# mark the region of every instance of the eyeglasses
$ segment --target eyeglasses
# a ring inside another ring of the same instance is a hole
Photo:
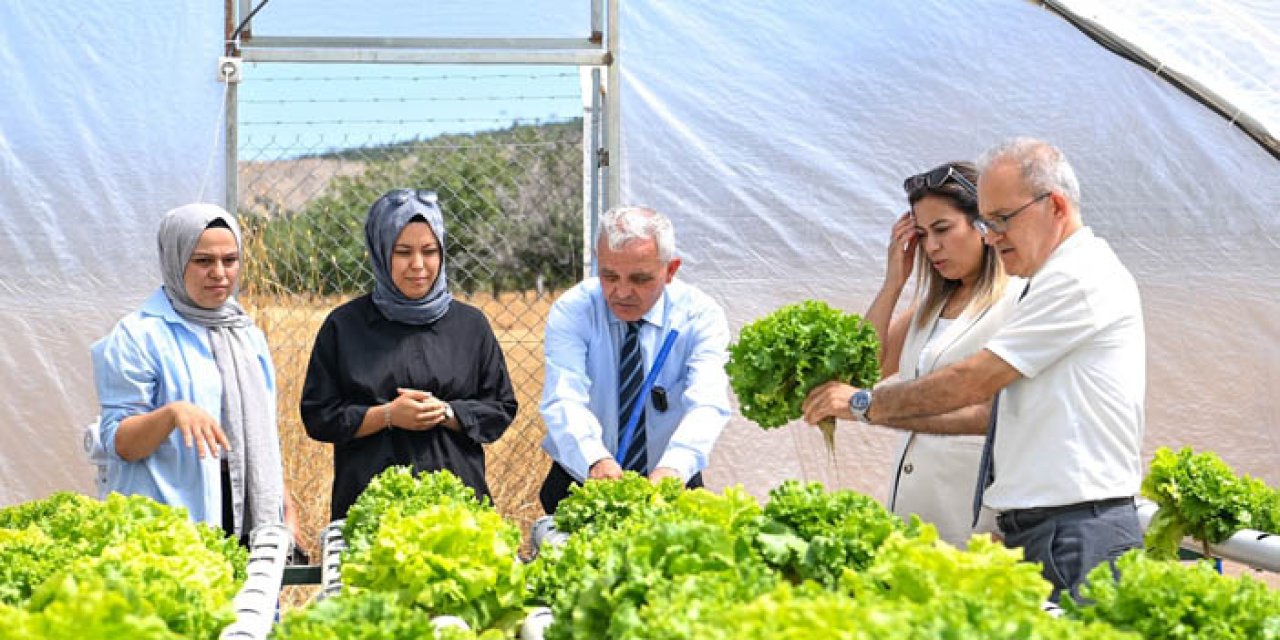
[[[987,218],[979,217],[974,220],[974,227],[983,237],[994,233],[1003,234],[1007,231],[1010,220],[1025,211],[1029,207],[1043,200],[1051,194],[1051,192],[1044,192],[1023,205],[1006,214],[998,214]]]
[[[953,181],[958,184],[970,194],[976,197],[976,186],[959,172],[951,164],[944,164],[929,171],[906,178],[903,184],[904,191],[909,195],[922,188],[936,189],[942,186],[949,180]]]
[[[425,189],[396,189],[386,193],[383,197],[396,206],[402,205],[414,198],[423,203],[433,207],[437,205],[438,197],[436,191]]]

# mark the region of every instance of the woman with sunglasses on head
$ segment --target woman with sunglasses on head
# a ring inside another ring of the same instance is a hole
[[[285,492],[276,418],[276,375],[264,336],[236,300],[241,260],[241,234],[236,220],[220,207],[210,204],[189,204],[166,213],[157,235],[163,285],[135,312],[122,319],[108,336],[93,344],[92,355],[100,405],[99,436],[108,456],[108,491],[144,495],[169,505],[185,507],[193,520],[219,526],[245,543],[254,526],[288,521],[296,536],[292,507]]]
[[[347,302],[330,313],[319,330],[312,352],[301,397],[301,416],[311,438],[334,444],[334,477],[331,506],[332,519],[341,519],[374,476],[391,466],[411,466],[415,472],[450,470],[482,498],[489,498],[482,445],[498,440],[514,419],[518,406],[499,343],[481,310],[454,300],[448,290],[445,266],[446,232],[435,192],[401,189],[384,194],[370,208],[364,229],[375,282],[373,292]]]
[[[883,286],[866,314],[881,338],[882,376],[900,379],[915,379],[975,353],[1002,324],[1024,284],[1007,276],[994,249],[986,245],[975,224],[978,219],[975,167],[969,162],[952,162],[907,179],[903,184],[910,207],[893,225]],[[891,510],[905,518],[914,513],[937,526],[941,538],[962,548],[972,533],[995,531],[994,513],[984,512],[974,527],[973,498],[984,437],[969,435],[943,436],[908,432],[902,441],[889,502]],[[927,419],[986,423],[989,418],[989,402],[950,414]],[[918,275],[913,303],[897,317],[891,316],[913,271]]]

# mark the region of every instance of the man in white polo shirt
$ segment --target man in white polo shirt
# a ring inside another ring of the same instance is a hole
[[[805,402],[805,419],[812,424],[827,416],[912,428],[914,418],[940,415],[985,402],[999,393],[995,418],[988,428],[988,456],[978,481],[977,500],[1000,512],[998,524],[1007,546],[1023,548],[1028,560],[1043,563],[1043,575],[1054,584],[1053,599],[1079,585],[1092,568],[1142,544],[1133,498],[1140,486],[1142,470],[1140,447],[1144,428],[1145,338],[1139,294],[1135,281],[1105,241],[1083,225],[1079,210],[1079,184],[1061,151],[1042,141],[1019,138],[990,149],[979,162],[979,230],[997,251],[1008,274],[1030,278],[1025,293],[1004,325],[976,355],[918,380],[861,390],[833,381],[814,390]],[[971,421],[930,421],[952,427],[952,433],[983,432]]]

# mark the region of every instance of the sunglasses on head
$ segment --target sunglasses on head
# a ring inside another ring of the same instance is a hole
[[[970,194],[976,197],[976,186],[950,164],[945,164],[926,172],[908,177],[903,184],[904,191],[909,195],[923,188],[934,189],[939,188],[949,181],[953,181],[964,189]]]
[[[414,198],[423,203],[433,207],[437,205],[438,197],[436,191],[425,189],[396,189],[386,193],[383,197],[396,206],[402,205]]]

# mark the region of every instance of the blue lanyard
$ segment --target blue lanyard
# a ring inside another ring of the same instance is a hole
[[[679,333],[678,330],[672,329],[667,334],[653,364],[644,380],[639,396],[644,401],[636,402],[628,419],[617,449],[618,455],[624,455],[629,449],[636,426],[647,402],[647,398],[666,359]]]

